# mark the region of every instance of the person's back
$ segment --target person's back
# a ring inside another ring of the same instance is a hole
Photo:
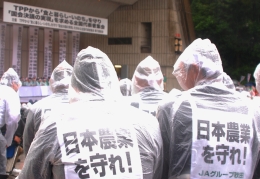
[[[1,176],[6,174],[6,148],[10,146],[12,143],[14,134],[18,126],[18,123],[20,119],[20,113],[19,115],[20,109],[20,101],[18,96],[12,88],[8,86],[2,85],[0,85],[0,144],[0,160],[1,158],[0,167],[0,178],[2,177]]]
[[[133,95],[131,93],[131,86],[132,84],[130,79],[126,78],[122,79],[119,81],[120,86],[120,90],[123,96],[129,96]]]
[[[8,146],[11,144],[13,137],[11,133],[15,134],[14,133],[18,125],[18,123],[20,119],[20,100],[18,95],[11,87],[3,85],[0,85],[0,129],[4,127],[5,125],[9,125],[10,129],[9,130],[5,130],[5,132],[8,132],[8,138],[6,138],[7,146]]]
[[[21,82],[18,75],[14,70],[13,68],[9,68],[3,75],[1,78],[0,85],[0,178],[3,179],[7,178],[6,167],[7,157],[6,152],[6,148],[10,146],[12,143],[15,131],[16,131],[20,117],[20,100],[18,95],[17,92],[21,85]]]
[[[130,100],[131,106],[133,106],[154,116],[156,116],[158,105],[162,100],[166,99],[166,97],[168,94],[163,91],[159,91],[152,88],[146,88],[140,92],[131,96]]]
[[[69,91],[70,100],[70,104],[61,109],[57,107],[53,109],[41,125],[37,133],[26,158],[24,166],[18,178],[21,179],[44,179],[51,178],[55,179],[84,178],[133,178],[160,179],[162,170],[162,141],[158,122],[156,118],[130,106],[120,102],[121,94],[117,77],[115,70],[111,62],[105,54],[100,50],[90,47],[79,52],[75,62],[71,82],[71,87]],[[122,109],[119,113],[118,108]]]
[[[61,93],[57,94],[58,93],[52,93],[51,95],[40,100],[30,106],[26,121],[26,122],[23,135],[23,145],[25,156],[28,152],[31,144],[35,136],[36,132],[37,132],[42,121],[44,115],[48,115],[52,108],[57,106],[57,105],[61,106],[63,104],[69,103],[68,96],[68,94]]]
[[[54,179],[72,178],[79,178],[83,176],[90,178],[101,177],[113,179],[113,177],[122,178],[131,178],[160,179],[162,171],[162,142],[157,119],[141,111],[130,106],[115,102],[103,102],[98,101],[90,103],[84,102],[79,102],[74,104],[70,104],[63,114],[64,117],[57,120],[56,115],[46,119],[40,127],[30,150],[26,158],[24,169],[18,178],[51,178],[52,175]],[[50,162],[53,174],[51,174],[48,167],[46,167]],[[40,161],[41,163],[40,167],[35,164]],[[42,150],[46,156],[42,158]],[[121,109],[120,114],[117,108]],[[39,168],[44,168],[39,172]],[[33,155],[29,154],[33,151]]]
[[[52,93],[51,95],[40,100],[33,104],[29,109],[28,115],[27,116],[26,123],[23,135],[23,142],[24,152],[26,156],[28,152],[31,144],[38,129],[44,117],[44,115],[46,115],[50,112],[52,108],[57,106],[62,107],[63,104],[67,104],[69,103],[68,94],[68,89],[69,87],[72,70],[72,66],[71,66],[65,61],[63,61],[53,70],[50,81],[50,86]]]
[[[256,83],[255,89],[254,87],[255,92],[253,95],[251,92],[251,95],[249,99],[253,104],[252,103],[252,108],[256,108],[256,110],[260,111],[260,95],[259,97],[260,89],[260,65],[259,63],[256,67],[253,75],[255,80],[255,85]],[[260,178],[260,162],[259,160],[255,170],[253,179],[257,179]],[[259,134],[260,132],[260,124],[257,124],[258,128],[257,130]],[[260,123],[260,121],[258,122]]]
[[[148,56],[138,64],[132,78],[132,96],[129,98],[131,102],[129,103],[133,106],[144,111],[153,115],[154,116],[156,115],[158,104],[164,99],[165,99],[168,94],[167,93],[162,90],[164,90],[163,81],[163,75],[161,71],[159,63],[154,59],[150,56]]]
[[[257,158],[258,150],[258,143],[253,120],[257,118],[251,113],[250,105],[234,90],[228,90],[225,86],[218,85],[214,86],[210,85],[209,86],[197,87],[191,90],[185,92],[181,95],[176,97],[173,101],[161,106],[158,113],[163,138],[167,148],[168,154],[165,151],[165,167],[167,168],[164,172],[168,173],[168,177],[175,177],[180,176],[188,178],[194,178],[190,174],[192,167],[198,173],[201,178],[207,178],[211,172],[215,172],[216,176],[219,171],[218,175],[229,176],[238,175],[247,178],[254,167]],[[192,158],[192,153],[195,152],[198,158]],[[243,168],[248,169],[248,173],[243,173]],[[226,170],[222,166],[228,166]],[[215,168],[210,171],[209,168]],[[165,118],[165,120],[160,119]]]
[[[247,179],[252,178],[253,173],[258,157],[259,149],[258,151],[259,141],[257,135],[256,122],[260,120],[259,112],[252,109],[249,102],[233,89],[229,89],[223,81],[223,72],[222,65],[216,65],[217,63],[221,64],[221,60],[215,46],[208,40],[197,39],[191,46],[187,48],[174,65],[174,73],[180,85],[185,91],[175,97],[172,101],[162,105],[159,108],[157,117],[159,121],[164,144],[164,178],[180,178],[184,179],[195,178],[209,179],[210,178],[228,178],[237,177]]]

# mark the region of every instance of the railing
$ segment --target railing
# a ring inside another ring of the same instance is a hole
[[[23,86],[19,89],[18,93],[20,97],[20,101],[23,102],[28,102],[30,99],[34,101],[37,100],[38,100],[50,95],[52,93],[49,86]]]

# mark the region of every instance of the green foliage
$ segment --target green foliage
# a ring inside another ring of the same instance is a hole
[[[260,61],[260,0],[191,0],[192,15],[197,38],[205,39],[206,38],[210,39],[218,48],[223,64],[224,71],[231,76],[231,78],[239,80],[241,75],[245,76],[249,73],[253,74],[255,68]]]

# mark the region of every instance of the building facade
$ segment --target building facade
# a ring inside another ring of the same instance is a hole
[[[89,46],[92,46],[101,50],[106,53],[116,67],[119,78],[127,78],[131,79],[135,69],[139,62],[150,55],[160,63],[161,68],[167,79],[166,91],[170,91],[173,88],[180,88],[175,78],[172,74],[174,64],[183,49],[189,45],[195,38],[189,5],[189,0],[136,0],[128,4],[122,4],[114,7],[113,11],[101,16],[108,20],[108,31],[107,35],[103,35],[90,33],[79,33],[78,49],[80,50]],[[30,26],[22,25],[21,40],[20,49],[21,47],[20,60],[20,77],[28,77],[28,68],[32,54],[30,52],[32,38],[30,34]],[[2,65],[5,71],[12,66],[14,58],[14,49],[13,38],[14,24],[2,22],[6,27],[4,44],[2,43],[1,49],[4,53],[4,61]],[[44,29],[46,28],[40,27],[37,31],[34,41],[37,45],[35,58],[37,63],[37,70],[36,74],[39,78],[44,75],[44,60],[46,51],[44,44],[46,40]],[[53,29],[53,34],[51,38],[51,49],[52,69],[58,65],[60,56],[60,29]],[[73,54],[72,46],[76,44],[73,41],[73,31],[66,31],[67,35],[67,39],[64,45],[66,50],[64,58],[73,66]],[[52,6],[49,4],[44,6],[44,2],[52,2],[51,0],[41,1],[37,1],[33,4],[28,0],[15,1],[15,3],[30,5],[65,11],[69,11],[66,7],[59,7],[59,1]],[[102,7],[105,11],[104,3],[100,9],[95,11],[103,12]],[[76,5],[73,13],[78,13]],[[78,2],[77,6],[80,10],[80,5]],[[83,15],[83,10],[78,12]],[[112,5],[116,5],[113,0]],[[84,14],[88,16],[93,14]]]

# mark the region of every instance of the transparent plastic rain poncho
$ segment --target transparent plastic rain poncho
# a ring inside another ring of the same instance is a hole
[[[176,96],[180,94],[181,94],[181,90],[174,88],[169,92],[169,95]]]
[[[89,47],[79,52],[74,65],[72,83],[73,93],[69,93],[70,100],[70,104],[61,110],[57,108],[53,109],[46,119],[42,122],[28,153],[22,170],[18,177],[20,179],[42,179],[51,178],[55,179],[82,178],[130,178],[161,179],[162,165],[162,141],[158,122],[156,118],[130,106],[112,99],[115,99],[121,96],[118,80],[114,67],[108,57],[98,49]]]
[[[13,68],[9,68],[3,75],[0,82],[2,88],[1,89],[1,93],[0,102],[2,98],[2,103],[0,111],[0,129],[5,124],[7,124],[6,133],[5,137],[7,141],[7,145],[10,146],[13,138],[13,135],[17,127],[18,123],[20,119],[20,101],[19,96],[14,90],[12,87],[13,83],[16,83],[20,88],[21,84],[18,74],[14,71],[14,69]],[[7,88],[4,86],[8,86]]]
[[[77,56],[76,61],[74,65],[74,72],[73,70],[71,85],[72,87],[69,92],[72,100],[116,100],[122,96],[120,90],[119,83],[116,72],[113,65],[107,55],[98,49],[91,47],[89,47],[80,51]]]
[[[231,176],[232,172],[238,172],[246,178],[252,178],[252,174],[257,161],[259,141],[257,135],[257,125],[260,117],[259,112],[254,110],[245,99],[236,91],[228,88],[223,82],[223,70],[221,64],[221,60],[215,45],[208,40],[197,39],[181,54],[174,66],[174,74],[184,91],[171,100],[164,103],[159,106],[157,117],[160,125],[164,146],[164,161],[163,178],[168,178],[175,179],[180,178],[184,179],[195,178],[219,178],[217,177],[227,178]],[[248,129],[248,137],[245,142],[243,139],[243,132]],[[238,154],[233,151],[242,153],[239,159],[233,157]],[[226,153],[223,157],[222,152]]]
[[[18,75],[13,68],[9,68],[3,75],[1,78],[1,80],[0,84],[2,85],[6,85],[10,87],[12,87],[12,84],[15,83],[20,87],[22,84],[20,80]]]
[[[235,86],[232,79],[231,79],[229,75],[228,75],[224,72],[222,73],[223,79],[223,83],[227,88],[235,90]]]
[[[5,85],[0,85],[0,175],[6,175],[6,161],[7,163],[6,154],[6,147],[11,145],[13,140],[13,137],[18,125],[18,123],[20,119],[20,100],[18,94],[11,88]],[[4,136],[2,133],[1,129],[2,129],[5,124],[6,126],[6,130]]]
[[[35,103],[31,106],[30,106],[26,121],[25,129],[23,135],[23,147],[25,155],[27,155],[28,151],[36,133],[37,132],[43,118],[43,115],[47,115],[51,110],[54,106],[59,106],[61,109],[64,103],[65,104],[69,102],[68,97],[68,91],[71,79],[71,75],[73,70],[73,66],[69,65],[65,60],[59,64],[53,71],[51,75],[50,82],[50,86],[52,93],[51,95],[40,100]]]
[[[68,93],[68,89],[71,82],[71,77],[73,69],[73,67],[64,60],[54,69],[52,73],[49,81],[52,93]]]
[[[20,100],[18,95],[14,90],[9,87],[5,85],[0,85],[0,130],[6,123],[6,128],[5,139],[6,137],[7,146],[10,146],[12,142],[13,136],[14,133],[17,128],[19,120],[20,120]]]
[[[258,64],[255,70],[253,75],[255,79],[256,87],[257,90],[260,94],[260,64]]]
[[[150,56],[147,57],[139,63],[136,69],[132,78],[132,95],[136,94],[146,88],[153,88],[159,90],[164,90],[163,81],[163,75],[161,71],[159,63],[154,59]]]
[[[183,90],[187,90],[193,87],[198,85],[209,84],[223,80],[223,71],[222,62],[218,51],[215,45],[211,43],[208,39],[204,40],[200,39],[196,39],[192,44],[185,49],[185,53],[182,53],[174,65],[174,69],[173,74],[177,79],[179,83]]]
[[[150,56],[148,56],[138,64],[134,73],[132,80],[132,96],[130,100],[131,101],[131,105],[142,110],[152,114],[155,116],[157,109],[158,103],[165,98],[168,94],[163,91],[164,88],[163,83],[163,76],[159,63],[154,59]]]
[[[132,92],[131,87],[132,83],[130,79],[126,78],[124,79],[122,79],[119,81],[120,85],[120,89],[123,96],[131,96],[131,90]]]

